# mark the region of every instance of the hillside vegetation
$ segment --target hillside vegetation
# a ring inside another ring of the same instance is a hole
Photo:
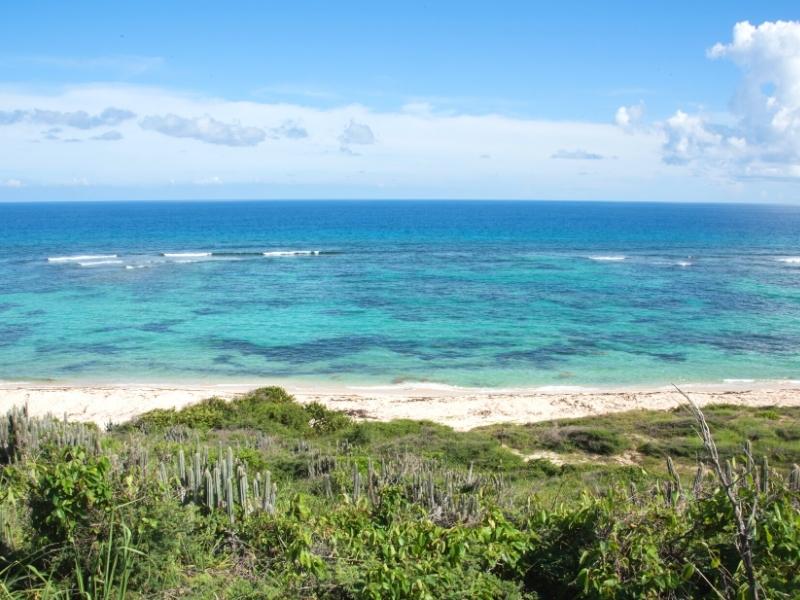
[[[708,406],[704,414],[690,405],[670,412],[643,411],[528,425],[496,425],[462,433],[427,421],[360,422],[317,404],[302,406],[280,388],[262,388],[231,402],[213,398],[180,411],[157,410],[106,431],[54,418],[35,419],[18,409],[0,418],[0,598],[376,598],[800,598],[800,467],[800,409]]]

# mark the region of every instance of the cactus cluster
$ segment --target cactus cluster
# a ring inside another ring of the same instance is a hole
[[[357,503],[364,499],[372,506],[379,504],[382,492],[389,486],[400,487],[407,499],[425,508],[432,520],[442,523],[465,522],[478,519],[481,513],[479,498],[490,490],[497,491],[504,485],[500,477],[477,477],[471,465],[469,471],[459,471],[446,468],[434,461],[422,461],[412,455],[404,455],[391,459],[382,458],[377,467],[371,458],[367,460],[365,473],[361,462],[341,457],[339,473],[344,474],[345,464],[349,462],[349,477],[350,487],[347,495],[351,502]],[[332,496],[331,472],[322,475],[325,496]]]
[[[771,468],[767,456],[762,456],[759,460],[753,455],[751,441],[747,440],[743,447],[743,461],[737,461],[735,457],[724,461],[723,468],[726,477],[735,491],[748,488],[755,493],[768,494],[773,488],[773,480],[776,476],[781,482],[785,481],[790,491],[800,491],[800,466],[796,464],[792,466],[786,479],[779,473],[775,473]],[[666,504],[674,507],[687,498],[682,487],[681,480],[671,457],[668,456],[666,460],[669,478],[654,487],[653,493],[662,496]],[[710,482],[712,490],[716,488],[717,480],[712,474],[712,469],[703,462],[699,460],[693,481],[691,493],[694,498],[700,498],[705,492],[705,482]]]
[[[67,421],[66,414],[63,420],[50,415],[42,417],[31,417],[26,406],[13,408],[0,418],[0,459],[4,462],[13,462],[38,451],[44,446],[50,444],[60,447],[80,446],[97,454],[100,449],[100,439],[97,430],[89,425]]]
[[[221,445],[213,461],[209,455],[208,447],[197,448],[187,456],[186,450],[182,447],[178,448],[177,454],[169,461],[160,461],[158,465],[158,478],[161,483],[168,486],[174,484],[182,501],[194,503],[210,511],[224,510],[233,524],[238,513],[245,516],[255,511],[274,513],[278,490],[269,471],[257,472],[251,481],[245,462],[235,458],[233,448],[229,447],[223,453]]]
[[[221,445],[215,458],[211,460],[208,448],[197,448],[187,456],[186,450],[181,446],[171,461],[159,461],[157,469],[158,478],[164,486],[174,484],[182,501],[196,504],[203,507],[209,511],[224,510],[233,524],[238,513],[245,516],[255,511],[274,513],[277,496],[277,485],[272,481],[270,471],[257,472],[251,481],[245,462],[236,459],[233,449],[229,446],[223,453]]]

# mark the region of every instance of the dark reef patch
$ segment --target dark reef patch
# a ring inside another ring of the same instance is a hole
[[[206,339],[206,343],[216,350],[227,352],[234,352],[248,356],[259,356],[271,361],[298,364],[320,361],[327,361],[354,355],[369,350],[380,349],[426,361],[456,359],[470,356],[469,350],[500,344],[471,339],[441,340],[421,343],[415,340],[407,340],[377,336],[340,336],[318,339],[295,344],[279,345],[269,345],[238,339],[215,336]]]
[[[170,332],[173,326],[186,322],[180,319],[160,321],[147,323],[137,327],[138,330],[146,332],[161,333]]]

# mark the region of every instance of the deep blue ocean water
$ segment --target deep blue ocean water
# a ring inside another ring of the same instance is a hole
[[[0,204],[0,380],[228,381],[287,379],[358,383],[425,381],[468,386],[639,385],[748,379],[800,379],[800,207],[552,202],[184,202]]]

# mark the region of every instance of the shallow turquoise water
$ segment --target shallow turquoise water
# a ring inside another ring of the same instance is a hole
[[[0,204],[0,380],[38,379],[139,381],[293,379],[372,383],[428,381],[467,386],[646,385],[673,382],[721,382],[726,379],[800,379],[800,207],[540,202],[235,202],[231,203],[104,203]]]

